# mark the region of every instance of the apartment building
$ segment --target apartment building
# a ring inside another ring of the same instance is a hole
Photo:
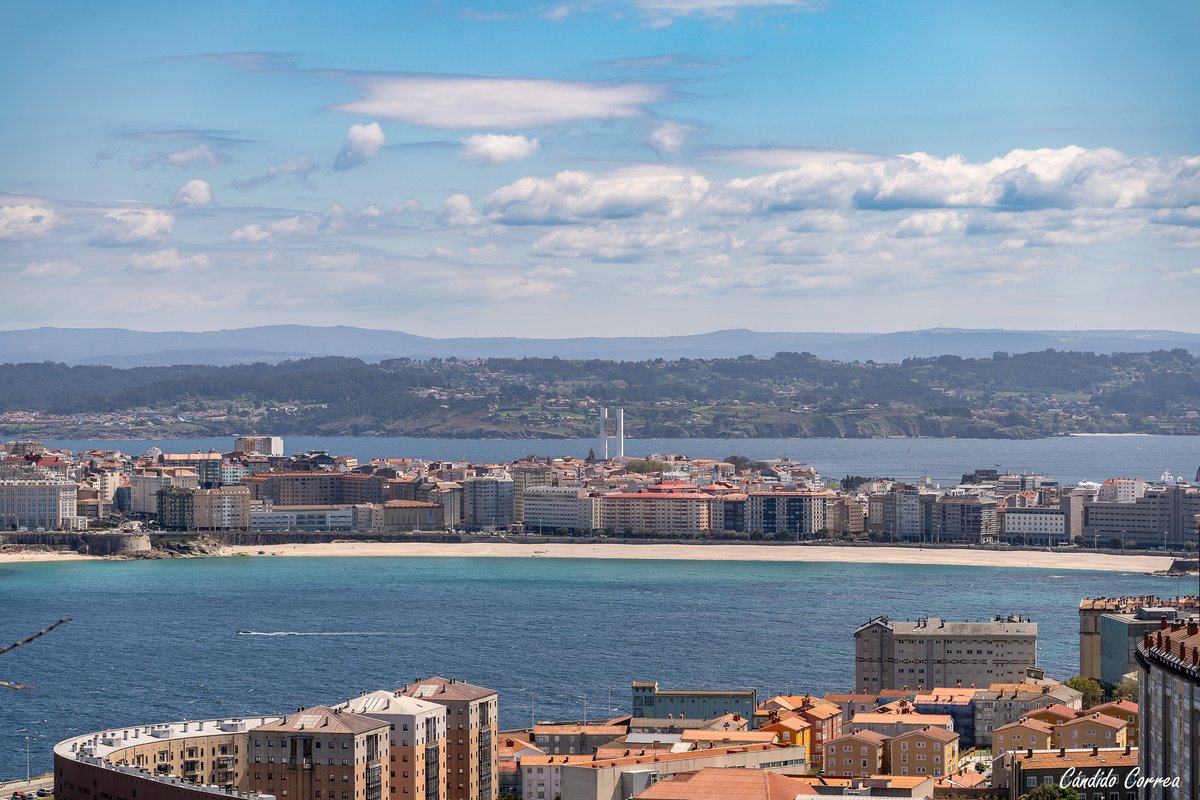
[[[657,682],[633,681],[632,686],[632,714],[634,718],[681,718],[709,720],[728,714],[735,714],[747,720],[755,718],[757,690],[662,690]]]
[[[818,770],[822,767],[826,743],[843,734],[845,718],[842,707],[835,703],[808,695],[778,695],[762,703],[757,709],[753,718],[757,728],[769,727],[790,717],[795,717],[809,725],[810,758],[814,769]]]
[[[1139,754],[1136,748],[1106,750],[1089,748],[1075,750],[1061,749],[1012,751],[993,758],[992,785],[994,789],[1005,789],[1009,800],[1016,800],[1038,786],[1059,786],[1066,779],[1076,776],[1087,779],[1100,774],[1107,783],[1104,787],[1079,790],[1081,798],[1085,796],[1091,800],[1142,800],[1146,796],[1136,788],[1126,788],[1131,775],[1136,780],[1139,768]],[[1112,788],[1107,785],[1108,779],[1112,781]],[[1190,800],[1185,796],[1176,800]]]
[[[1200,513],[1200,489],[1179,485],[1148,488],[1144,495],[1131,502],[1090,502],[1084,504],[1084,536],[1088,542],[1105,543],[1115,538],[1127,543],[1134,542],[1143,547],[1166,547],[1174,549],[1193,549],[1199,538],[1197,518]]]
[[[158,456],[159,464],[164,467],[173,468],[191,468],[198,477],[199,485],[204,488],[212,488],[221,485],[221,468],[224,458],[222,454],[214,452],[196,452],[192,453],[173,454],[165,453]]]
[[[1128,740],[1128,724],[1122,719],[1097,712],[1083,714],[1055,726],[1051,742],[1052,747],[1078,748],[1096,746],[1104,748],[1123,747],[1127,744],[1136,744]]]
[[[246,486],[230,485],[217,488],[194,490],[193,507],[193,526],[200,530],[246,529],[250,526],[251,507],[250,491]]]
[[[921,714],[942,714],[949,715],[953,721],[954,731],[960,735],[960,748],[971,748],[975,746],[974,716],[974,698],[977,690],[971,688],[955,687],[957,688],[936,688],[924,693],[916,694],[913,699],[913,706]]]
[[[539,749],[549,755],[594,755],[598,748],[628,733],[628,725],[585,724],[558,724],[542,723],[533,727],[532,743]]]
[[[322,706],[299,710],[284,718],[258,726],[249,732],[249,741],[246,787],[252,791],[295,800],[315,800],[319,798],[348,798],[352,800],[384,800],[391,797],[388,763],[388,724],[380,720]]]
[[[1200,800],[1200,621],[1193,619],[1186,621],[1164,622],[1158,631],[1145,634],[1137,652],[1140,693],[1139,747],[1141,755],[1141,775],[1149,780],[1178,779],[1174,786],[1154,785],[1144,791],[1142,800]]]
[[[594,515],[596,504],[592,498],[582,496],[578,486],[536,486],[523,490],[522,519],[526,531],[532,533],[545,533],[575,531],[590,531],[600,526]]]
[[[902,776],[941,777],[957,770],[959,761],[959,734],[942,726],[932,725],[898,734],[888,741],[889,773]]]
[[[933,519],[931,528],[934,541],[946,543],[987,544],[996,540],[1000,532],[996,501],[990,498],[969,494],[948,493],[938,498],[932,507]]]
[[[48,530],[79,527],[84,523],[78,515],[78,484],[69,479],[46,473],[38,474],[32,470],[21,470],[20,473],[5,473],[14,477],[0,477],[0,529],[28,528],[32,529],[41,528]]]
[[[284,455],[283,437],[273,436],[242,435],[234,438],[234,450],[239,453],[280,457]]]
[[[868,777],[874,775],[884,774],[888,771],[886,754],[888,737],[877,732],[864,730],[852,733],[846,733],[825,743],[823,767],[825,774],[841,777]]]
[[[195,470],[189,467],[149,467],[130,476],[130,511],[135,514],[156,515],[158,511],[157,493],[161,489],[175,487],[189,489],[199,488],[199,478]]]
[[[524,522],[525,492],[534,487],[550,487],[554,477],[554,471],[549,464],[534,462],[518,462],[511,467],[510,472],[513,483],[513,506],[510,519],[515,523]]]
[[[827,504],[836,496],[818,492],[781,492],[751,492],[747,494],[745,513],[745,529],[752,532],[778,535],[782,534],[795,538],[811,537],[827,529]]]
[[[1181,616],[1200,614],[1200,595],[1174,597],[1140,596],[1083,598],[1078,607],[1080,663],[1079,674],[1097,681],[1102,681],[1102,650],[1107,650],[1110,654],[1123,647],[1128,647],[1127,635],[1117,635],[1118,644],[1109,643],[1105,649],[1101,626],[1101,618],[1107,615],[1122,617],[1126,615],[1136,615],[1140,608],[1172,608],[1177,610]],[[1110,625],[1105,628],[1111,635],[1121,630]]]
[[[473,685],[453,678],[432,677],[409,684],[397,690],[397,694],[444,706],[447,713],[446,774],[446,800],[496,800],[498,793],[497,737],[498,733],[498,696],[496,691]]]
[[[1024,680],[1028,669],[1037,665],[1037,624],[1017,616],[999,617],[987,622],[957,622],[934,618],[911,621],[895,621],[883,616],[870,621],[855,630],[856,668],[856,689],[869,691],[907,687],[968,686]]]
[[[623,492],[599,495],[592,498],[597,507],[596,514],[601,528],[619,533],[639,533],[662,532],[697,533],[712,529],[712,495],[698,491],[680,491],[642,490],[637,492]]]
[[[998,727],[992,733],[992,752],[998,754],[1015,750],[1045,750],[1051,747],[1055,728],[1051,723],[1032,717],[1026,717]]]
[[[940,728],[947,731],[953,731],[953,721],[948,715],[934,714],[923,714],[916,711],[909,705],[899,711],[886,707],[874,712],[855,714],[844,727],[851,732],[871,731],[890,738],[900,736],[916,730],[932,728]]]
[[[467,528],[479,530],[505,530],[513,523],[513,504],[514,482],[512,478],[506,475],[488,475],[469,478],[462,482],[462,524]]]
[[[994,684],[978,692],[974,700],[975,720],[974,724],[976,745],[984,747],[991,745],[994,730],[1027,716],[1030,712],[1056,705],[1078,710],[1082,707],[1082,693],[1063,685],[1022,683],[1018,684]]]
[[[378,720],[388,725],[389,735],[388,771],[392,797],[416,800],[442,800],[447,797],[447,768],[448,718],[446,706],[407,696],[391,691],[377,691],[363,694],[332,708],[336,711],[345,711]]]

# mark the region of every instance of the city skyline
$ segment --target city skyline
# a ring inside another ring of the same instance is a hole
[[[735,0],[635,0],[628,2],[435,4],[402,11],[380,2],[335,11],[319,4],[10,7],[14,41],[5,49],[0,139],[9,155],[0,171],[0,275],[10,303],[4,328],[117,325],[152,330],[200,330],[268,323],[352,324],[440,336],[662,335],[742,327],[764,330],[906,330],[937,326],[1025,328],[1196,328],[1193,299],[1200,286],[1200,112],[1194,104],[1200,60],[1187,40],[1200,15],[1189,6],[869,3]]]

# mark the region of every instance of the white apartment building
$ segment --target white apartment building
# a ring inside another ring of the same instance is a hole
[[[1066,514],[1060,507],[1040,507],[1008,508],[1003,515],[1003,535],[1007,540],[1017,536],[1023,536],[1026,544],[1040,546],[1057,546],[1069,543]]]
[[[1100,486],[1096,498],[1098,502],[1109,502],[1132,503],[1144,495],[1147,487],[1146,482],[1138,479],[1116,477],[1105,480]]]
[[[0,480],[0,529],[26,528],[50,530],[78,525],[76,511],[78,486],[71,480],[59,477],[40,476],[25,478],[10,478]]]
[[[591,530],[598,527],[594,515],[595,504],[591,498],[580,496],[580,487],[572,486],[557,487],[540,486],[526,489],[523,494],[524,523],[526,532],[550,532],[556,530]]]

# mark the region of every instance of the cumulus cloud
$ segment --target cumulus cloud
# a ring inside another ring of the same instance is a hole
[[[36,278],[69,278],[79,274],[81,270],[78,266],[66,260],[55,260],[43,262],[31,263],[21,270],[21,275]]]
[[[560,22],[566,20],[569,16],[571,12],[570,7],[564,4],[558,4],[547,10],[542,14],[543,18],[553,21]]]
[[[48,206],[30,203],[13,203],[0,206],[0,239],[40,235],[56,226],[58,220],[56,212]]]
[[[1017,150],[987,162],[970,162],[958,155],[941,158],[922,153],[864,158],[860,153],[844,160],[826,152],[791,169],[717,182],[684,167],[632,167],[605,173],[566,171],[549,178],[526,177],[493,191],[482,205],[486,219],[506,224],[557,224],[593,219],[662,215],[677,218],[694,212],[740,217],[818,209],[849,209],[872,210],[989,208],[998,210],[1172,208],[1200,205],[1200,158],[1131,157],[1114,150],[1068,147],[1059,149]]]
[[[170,247],[151,252],[135,254],[130,257],[129,264],[132,269],[147,272],[176,272],[191,268],[203,268],[210,266],[210,261],[206,255],[198,254],[188,257],[181,256],[175,247]]]
[[[121,244],[152,240],[171,232],[175,219],[171,213],[150,208],[125,208],[107,212],[103,216],[100,238],[106,241]]]
[[[527,138],[523,135],[477,134],[464,139],[460,154],[464,158],[486,164],[523,160],[540,148],[540,141],[536,138]]]
[[[166,162],[175,166],[186,166],[200,161],[211,165],[220,165],[221,160],[206,143],[189,148],[169,153],[165,157]]]
[[[361,88],[364,98],[334,107],[343,112],[400,120],[429,127],[447,129],[524,128],[583,120],[632,118],[643,115],[647,106],[669,99],[663,86],[634,83],[624,84],[495,77],[452,76],[352,75]]]
[[[172,199],[172,205],[178,206],[201,207],[212,206],[214,202],[210,184],[204,179],[193,179],[184,184],[174,195]]]
[[[357,124],[351,125],[346,135],[345,142],[334,163],[334,170],[346,170],[359,165],[363,163],[376,155],[385,142],[385,134],[377,121],[366,124]]]
[[[540,265],[531,269],[525,273],[527,277],[533,278],[552,279],[568,279],[578,277],[578,272],[571,268],[563,266]]]
[[[256,243],[265,241],[271,239],[272,233],[257,224],[248,224],[234,230],[230,236],[230,240],[236,243]]]
[[[686,140],[693,130],[692,126],[687,124],[669,120],[665,120],[655,125],[651,130],[649,136],[649,142],[660,154],[675,155],[681,151]]]

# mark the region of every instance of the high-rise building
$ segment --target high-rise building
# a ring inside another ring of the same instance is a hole
[[[1165,547],[1177,549],[1194,549],[1199,537],[1197,518],[1200,513],[1200,489],[1179,485],[1147,489],[1144,495],[1131,502],[1084,502],[1084,536],[1088,543],[1104,544],[1117,538],[1123,546],[1133,543],[1145,547]]]
[[[834,497],[822,492],[752,492],[747,495],[745,515],[746,531],[787,535],[796,538],[814,535],[827,529],[826,513],[827,505]]]
[[[433,677],[410,684],[397,690],[398,694],[445,706],[447,713],[446,776],[446,800],[496,800],[498,793],[497,735],[498,731],[498,696],[496,691],[453,679]]]
[[[1126,597],[1111,597],[1085,598],[1080,602],[1078,610],[1079,622],[1079,641],[1080,661],[1079,674],[1100,682],[1102,677],[1102,645],[1101,618],[1105,615],[1135,615],[1138,609],[1144,607],[1171,608],[1181,610],[1183,616],[1200,614],[1200,596],[1182,596],[1171,598],[1152,596],[1130,596]],[[1108,649],[1112,653],[1112,644]]]
[[[158,504],[157,495],[160,489],[175,487],[195,489],[199,487],[199,478],[195,471],[187,467],[150,467],[130,476],[130,511],[135,514],[154,515],[158,514]]]
[[[250,526],[250,514],[251,500],[249,488],[240,484],[215,488],[194,490],[193,509],[193,526],[200,530],[246,529]]]
[[[996,541],[1000,531],[996,501],[990,498],[967,494],[947,494],[937,499],[932,508],[934,515],[932,529],[934,541],[945,543],[985,544]]]
[[[384,800],[391,797],[389,777],[389,729],[386,721],[322,706],[316,706],[259,726],[249,732],[248,741],[247,788],[253,791],[296,800],[335,797],[355,798],[359,800]]]
[[[986,622],[957,622],[934,618],[911,621],[897,621],[884,617],[873,619],[855,630],[856,667],[856,688],[860,691],[877,691],[904,687],[983,686],[998,682],[1019,682],[1026,677],[1028,669],[1037,665],[1037,625],[1025,618],[1011,616]]]
[[[159,456],[159,463],[165,467],[185,467],[190,468],[197,474],[200,486],[204,488],[212,488],[221,485],[221,468],[224,458],[222,454],[214,452],[194,452],[192,453],[172,454],[164,453]]]
[[[1186,621],[1162,622],[1159,631],[1145,634],[1137,649],[1136,660],[1139,671],[1140,700],[1139,705],[1139,765],[1142,777],[1151,783],[1141,793],[1142,800],[1200,800],[1200,617]]]
[[[513,507],[511,519],[514,523],[524,523],[525,490],[535,487],[547,487],[552,484],[553,476],[553,470],[548,464],[533,462],[520,462],[512,466],[510,472],[513,482]]]
[[[509,476],[488,475],[468,478],[462,484],[462,524],[468,528],[484,530],[506,530],[512,523],[514,480]]]
[[[259,455],[275,456],[280,457],[284,455],[284,446],[282,437],[273,436],[243,435],[235,438],[234,443],[234,450],[241,453]]]
[[[0,529],[27,528],[42,528],[48,530],[77,526],[78,483],[63,477],[23,469],[18,472],[6,473],[6,477],[0,477]]]
[[[447,706],[388,691],[377,691],[363,694],[333,708],[376,719],[389,724],[390,742],[389,771],[392,797],[416,800],[444,800],[447,796]]]

